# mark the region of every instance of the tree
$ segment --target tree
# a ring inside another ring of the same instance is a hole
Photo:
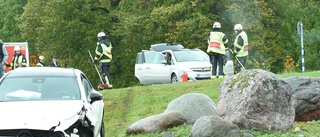
[[[35,46],[34,53],[44,55],[47,57],[51,57],[55,55],[59,56],[62,67],[70,67],[79,68],[89,75],[90,79],[95,79],[93,83],[98,83],[99,81],[97,73],[92,69],[94,69],[88,54],[88,50],[94,51],[97,40],[97,33],[101,31],[108,33],[108,27],[111,26],[109,13],[106,9],[110,3],[100,3],[98,4],[104,8],[98,7],[90,0],[84,0],[80,1],[76,0],[66,0],[62,1],[58,0],[32,0],[24,8],[25,11],[19,19],[21,23],[19,26],[23,31],[22,36],[30,40],[30,43]]]
[[[194,1],[189,0],[181,1],[141,1],[137,2],[126,0],[128,1],[122,1],[116,13],[118,15],[119,21],[116,26],[118,28],[113,31],[112,35],[118,37],[120,46],[116,47],[122,56],[116,56],[116,66],[114,72],[123,79],[117,79],[123,84],[120,86],[127,86],[126,84],[132,85],[137,82],[137,80],[134,75],[134,69],[136,53],[140,52],[142,50],[149,49],[151,44],[162,43],[178,43],[183,45],[187,48],[199,48],[206,49],[207,45],[207,39],[213,22],[212,20],[216,16],[204,16],[209,12],[209,8],[212,2]]]
[[[149,49],[151,44],[168,42],[181,44],[188,48],[199,48],[206,51],[207,45],[207,39],[212,26],[213,22],[218,21],[222,24],[222,30],[228,36],[230,45],[235,37],[233,26],[238,23],[242,24],[249,37],[249,54],[247,66],[248,69],[256,68],[263,69],[277,73],[284,71],[285,60],[287,56],[291,56],[296,63],[301,59],[301,49],[297,41],[296,24],[299,21],[303,21],[305,28],[306,43],[305,46],[306,56],[312,56],[305,59],[306,63],[317,62],[314,64],[320,64],[318,61],[313,61],[318,58],[319,48],[317,38],[319,22],[317,19],[319,6],[319,2],[315,1],[288,0],[276,1],[254,0],[217,0],[213,1],[197,0],[157,0],[153,1],[147,0],[113,0],[109,1],[93,0],[66,0],[62,1],[58,0],[32,0],[27,3],[21,16],[18,14],[6,14],[11,17],[16,16],[16,20],[19,27],[15,33],[21,33],[22,39],[27,39],[32,47],[32,52],[47,56],[58,55],[63,66],[79,68],[87,74],[90,79],[94,79],[94,84],[99,82],[98,76],[92,65],[87,50],[93,51],[97,41],[96,36],[98,32],[103,31],[107,34],[107,38],[112,42],[113,47],[113,60],[111,68],[111,77],[114,82],[114,87],[124,87],[137,84],[138,82],[134,75],[135,58],[137,53],[145,49]],[[10,30],[2,26],[3,33],[8,33]],[[12,2],[3,1],[3,5],[10,5]],[[310,67],[310,69],[319,69],[318,65]],[[1,23],[6,21],[2,18]]]
[[[1,15],[0,22],[0,26],[1,30],[0,33],[1,39],[5,42],[20,42],[28,40],[21,37],[21,32],[19,28],[16,26],[19,24],[15,19],[19,17],[23,12],[23,8],[27,3],[27,1],[23,0],[7,1],[9,0],[0,0],[0,9],[0,17]]]

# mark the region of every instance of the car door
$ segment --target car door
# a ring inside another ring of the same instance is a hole
[[[88,102],[84,102],[86,103],[84,105],[87,111],[86,112],[86,116],[94,126],[95,127],[93,132],[95,137],[96,136],[99,134],[102,124],[103,120],[103,110],[104,106],[103,104],[103,100],[96,101],[92,103],[88,103],[91,101],[89,100],[91,92],[96,92],[92,86],[91,87],[90,81],[85,77],[87,76],[83,75],[81,77],[83,87],[85,91],[86,97],[87,95]]]
[[[141,84],[144,84],[145,82],[145,80],[143,76],[143,70],[144,72],[143,67],[143,63],[145,62],[142,52],[138,52],[140,53],[137,53],[136,58],[135,68],[135,72],[133,73],[135,73],[135,77],[137,77]]]
[[[136,76],[139,80],[141,84],[151,84],[168,83],[168,78],[170,81],[170,65],[167,65],[167,63],[163,54],[157,52],[151,51],[142,51],[140,55],[138,52],[137,59],[135,69],[135,74]]]

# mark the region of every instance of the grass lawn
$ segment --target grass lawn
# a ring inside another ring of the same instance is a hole
[[[204,94],[210,97],[217,106],[220,87],[220,83],[223,81],[223,77],[218,79],[204,80],[201,81],[172,84],[145,85],[141,85],[123,88],[101,91],[104,96],[105,106],[105,116],[104,114],[106,136],[109,137],[160,137],[164,134],[169,133],[174,133],[175,137],[188,137],[191,130],[190,126],[185,125],[173,128],[166,131],[149,134],[130,135],[126,135],[126,130],[130,125],[139,120],[146,117],[164,112],[168,104],[174,99],[186,93],[199,93]],[[293,129],[285,132],[277,131],[279,132],[269,133],[265,131],[253,130],[250,131],[246,130],[242,130],[243,133],[249,133],[257,137],[266,137],[273,136],[290,137],[299,136],[301,133],[305,137],[320,136],[320,122],[316,121],[312,121],[308,122],[300,122],[302,123],[295,122]],[[314,71],[316,72],[296,73],[292,73],[278,74],[282,77],[298,76],[315,77],[320,77],[320,71]],[[298,127],[301,130],[293,130]]]

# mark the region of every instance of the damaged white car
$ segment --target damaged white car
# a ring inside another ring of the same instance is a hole
[[[104,107],[103,96],[93,88],[88,79],[83,72],[77,69],[69,68],[41,67],[28,67],[26,68],[19,68],[6,73],[0,80],[0,108],[1,112],[0,123],[0,136],[13,137],[104,137],[104,124],[103,120],[104,114]]]

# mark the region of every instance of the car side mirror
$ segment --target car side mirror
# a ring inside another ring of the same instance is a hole
[[[91,104],[96,101],[102,100],[103,98],[102,94],[97,92],[92,92],[91,91],[90,96],[91,101],[90,102]]]

